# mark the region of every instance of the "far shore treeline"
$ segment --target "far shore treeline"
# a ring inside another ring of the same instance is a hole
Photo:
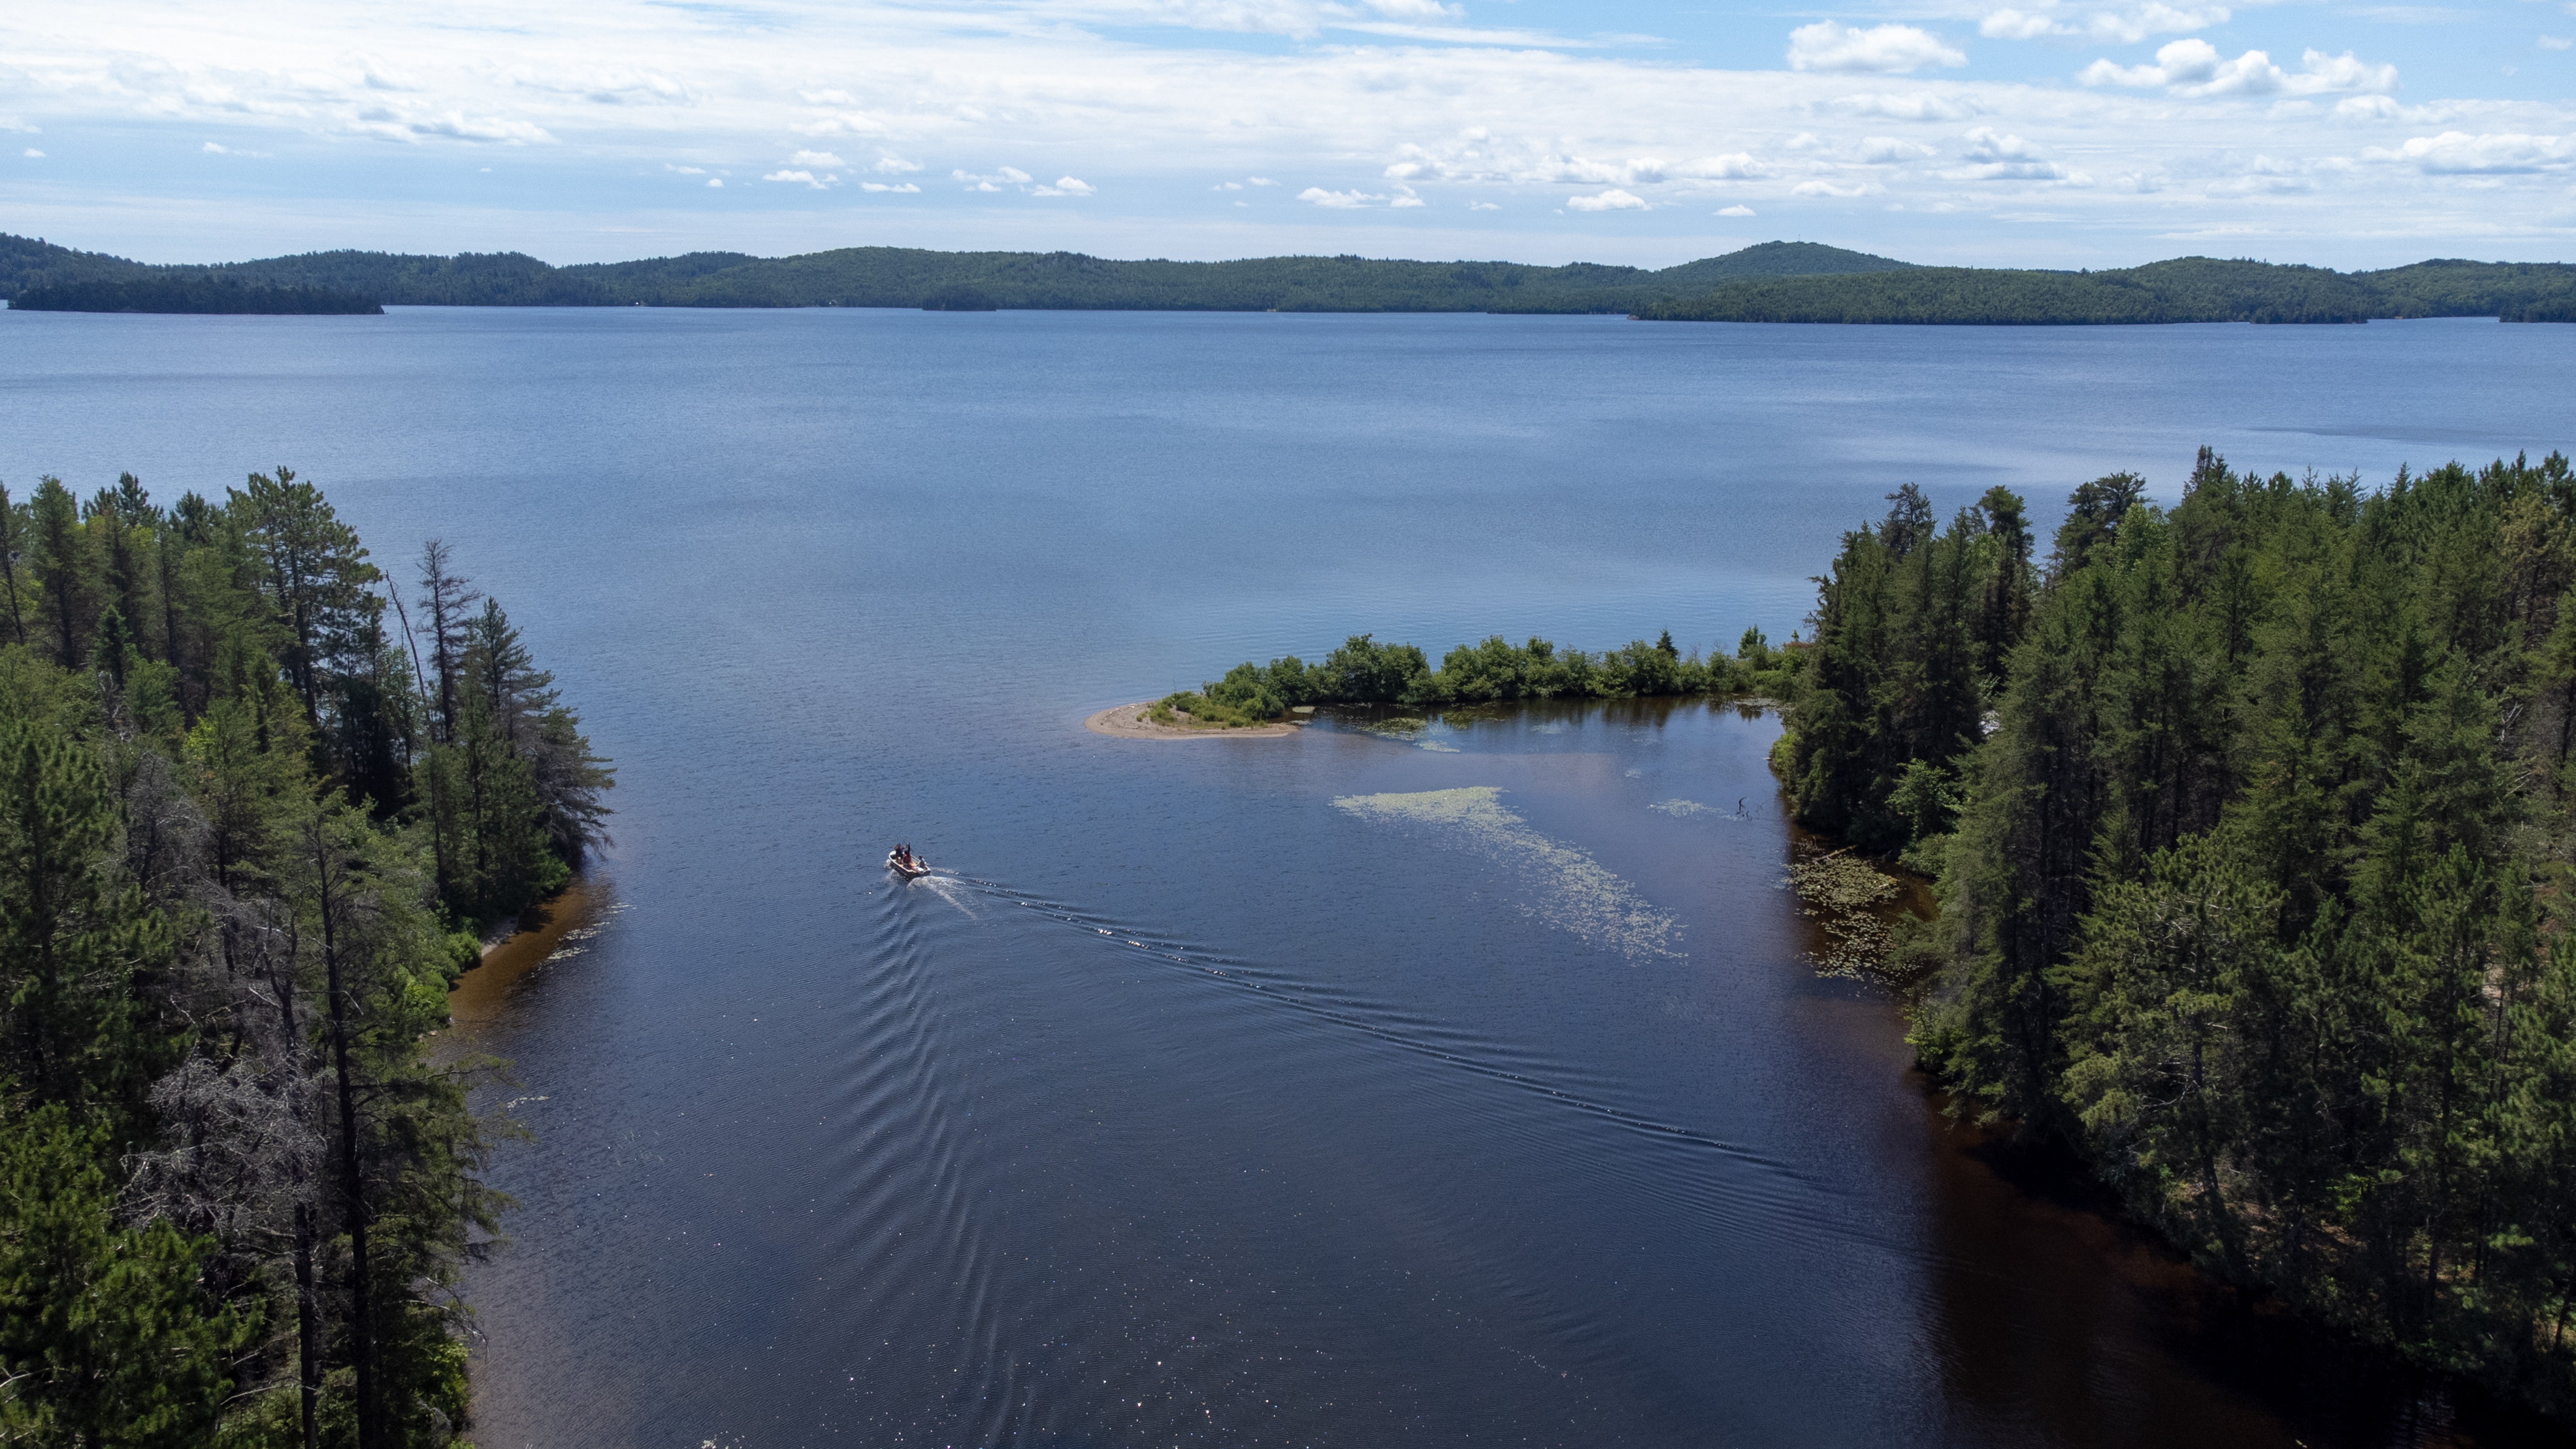
[[[1214,262],[1103,259],[1074,253],[946,252],[869,245],[774,259],[727,252],[557,267],[518,253],[427,256],[338,250],[207,266],[154,266],[0,234],[0,296],[86,311],[364,310],[308,304],[321,294],[389,305],[915,308],[946,311],[1101,310],[1562,313],[1628,315],[1650,320],[1883,324],[2066,325],[2207,322],[2316,323],[2459,316],[2525,322],[2576,321],[2576,265],[2431,260],[2392,269],[2339,273],[2325,268],[2194,257],[2097,272],[1927,267],[1811,242],[1770,242],[1660,270],[1578,263],[1552,267],[1493,261],[1434,262],[1339,256],[1289,256]],[[164,290],[183,305],[143,305]]]
[[[41,1444],[385,1449],[458,1443],[469,1405],[459,1271],[504,1204],[478,1180],[487,1140],[464,1095],[477,1062],[433,1064],[423,1042],[447,1022],[446,992],[480,954],[477,933],[557,889],[601,832],[611,775],[498,602],[478,594],[435,540],[420,555],[414,589],[398,588],[314,486],[281,467],[214,501],[191,492],[162,507],[132,474],[84,499],[50,476],[18,500],[0,488],[0,1441]]]

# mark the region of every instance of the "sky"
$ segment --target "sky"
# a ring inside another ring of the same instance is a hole
[[[2106,268],[2195,253],[2358,269],[2427,258],[2576,261],[2576,0],[2504,0],[2478,5],[1912,0],[1827,9],[1538,0],[503,0],[15,0],[0,23],[0,230],[156,262],[213,261],[340,247],[432,252],[521,250],[561,265],[720,249],[775,255],[865,244],[1204,259],[1300,253],[1668,265],[1774,239],[1818,241],[1926,263]]]

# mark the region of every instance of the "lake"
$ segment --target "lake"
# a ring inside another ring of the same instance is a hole
[[[1817,977],[1783,870],[1794,840],[1763,759],[1776,719],[1687,701],[1497,709],[1416,724],[1330,718],[1289,739],[1139,742],[1085,733],[1086,714],[1365,631],[1439,651],[1495,632],[1599,649],[1668,630],[1687,648],[1797,630],[1838,538],[1911,480],[1946,514],[2002,483],[2052,527],[2074,483],[2129,468],[2169,503],[2204,442],[2245,468],[2391,475],[2576,441],[2576,328],[2447,321],[2308,328],[1939,329],[1650,325],[1605,318],[398,309],[379,319],[163,318],[0,313],[0,481],[58,473],[84,495],[131,468],[162,502],[283,463],[321,485],[406,585],[429,536],[505,605],[621,771],[615,845],[544,938],[468,978],[449,1045],[514,1063],[485,1100],[533,1134],[496,1154],[512,1243],[470,1276],[483,1446],[1458,1444],[2390,1445],[2511,1442],[2529,1426],[2233,1301],[2116,1219],[2065,1162],[1949,1123],[1876,990]],[[949,874],[903,885],[878,866],[900,840]]]

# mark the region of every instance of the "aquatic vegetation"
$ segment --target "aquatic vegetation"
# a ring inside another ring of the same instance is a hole
[[[1888,965],[1892,933],[1885,909],[1902,892],[1900,883],[1868,861],[1845,848],[1792,864],[1788,881],[1798,900],[1803,914],[1817,923],[1829,943],[1824,953],[1812,959],[1820,975],[1882,980]]]
[[[1579,849],[1548,839],[1503,805],[1497,787],[1465,787],[1446,790],[1337,797],[1333,805],[1372,822],[1428,830],[1485,855],[1517,873],[1526,894],[1521,909],[1593,946],[1631,956],[1679,956],[1680,923]]]

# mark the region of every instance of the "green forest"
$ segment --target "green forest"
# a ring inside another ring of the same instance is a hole
[[[286,306],[295,295],[394,305],[788,307],[1226,311],[1571,313],[1628,315],[1650,320],[1888,324],[2043,325],[2209,322],[2320,323],[2458,316],[2529,322],[2576,321],[2576,265],[2431,260],[2393,269],[2341,273],[2321,268],[2188,257],[2127,269],[2085,272],[1923,266],[1808,242],[1771,242],[1661,270],[1575,263],[1563,266],[1306,256],[1218,262],[1118,261],[1070,253],[954,253],[866,246],[775,259],[725,252],[557,268],[519,253],[422,256],[340,250],[202,267],[159,267],[0,233],[0,299],[86,298],[74,310],[365,310],[360,306]],[[278,305],[257,308],[135,305],[168,289],[173,300],[259,295]]]
[[[190,492],[164,508],[131,473],[85,500],[49,476],[18,500],[0,488],[0,1290],[0,1441],[90,1446],[429,1446],[455,1443],[468,1407],[460,1272],[505,1204],[478,1180],[491,1132],[467,1109],[466,1088],[491,1064],[432,1061],[425,1038],[447,1023],[446,991],[479,956],[479,934],[557,889],[602,834],[612,774],[500,605],[473,588],[439,541],[425,546],[408,596],[313,485],[281,467],[214,501]]]
[[[1666,630],[1654,643],[1641,640],[1596,654],[1534,638],[1519,646],[1500,636],[1449,650],[1436,670],[1414,644],[1378,644],[1372,635],[1353,635],[1314,666],[1295,656],[1238,665],[1219,680],[1167,696],[1155,706],[1158,720],[1177,710],[1199,725],[1232,728],[1275,721],[1302,705],[1398,705],[1424,710],[1515,700],[1712,695],[1730,698],[1778,698],[1795,688],[1800,665],[1794,649],[1774,649],[1758,629],[1742,634],[1735,655],[1683,653]]]
[[[271,288],[319,288],[393,305],[795,307],[1114,310],[1563,312],[1624,315],[1663,299],[1697,294],[1731,277],[1902,269],[1905,263],[1811,243],[1773,242],[1659,271],[1587,264],[1545,267],[1505,262],[1431,262],[1312,256],[1201,262],[1107,260],[1074,253],[944,252],[888,247],[857,247],[775,259],[725,252],[558,268],[517,253],[416,256],[354,251],[315,253],[206,267],[159,267],[0,234],[0,298],[76,283],[195,279]]]
[[[1913,1043],[1963,1111],[2074,1145],[2140,1214],[2216,1273],[2439,1368],[2576,1418],[2576,911],[2576,478],[2564,457],[2406,474],[2370,491],[2358,479],[2241,475],[2204,449],[2178,502],[2160,508],[2128,473],[2082,484],[2043,558],[2016,497],[1999,489],[1942,525],[1911,487],[1877,525],[1850,532],[1823,580],[1778,762],[1798,819],[1932,875],[1939,914],[1897,931],[1895,973],[1913,981]]]
[[[218,315],[382,315],[382,305],[364,296],[319,287],[258,285],[204,274],[182,274],[128,280],[106,279],[67,281],[22,289],[9,303],[15,310]]]
[[[2576,322],[2576,265],[2484,263],[2440,259],[2376,272],[2339,273],[2323,268],[2189,257],[2127,269],[2084,272],[1938,267],[1843,277],[1778,277],[1735,280],[1695,298],[1668,300],[1637,310],[1644,320],[1873,324],[2046,325],[2205,323],[2359,323],[2371,320],[2457,316],[2496,317],[2509,322]]]

